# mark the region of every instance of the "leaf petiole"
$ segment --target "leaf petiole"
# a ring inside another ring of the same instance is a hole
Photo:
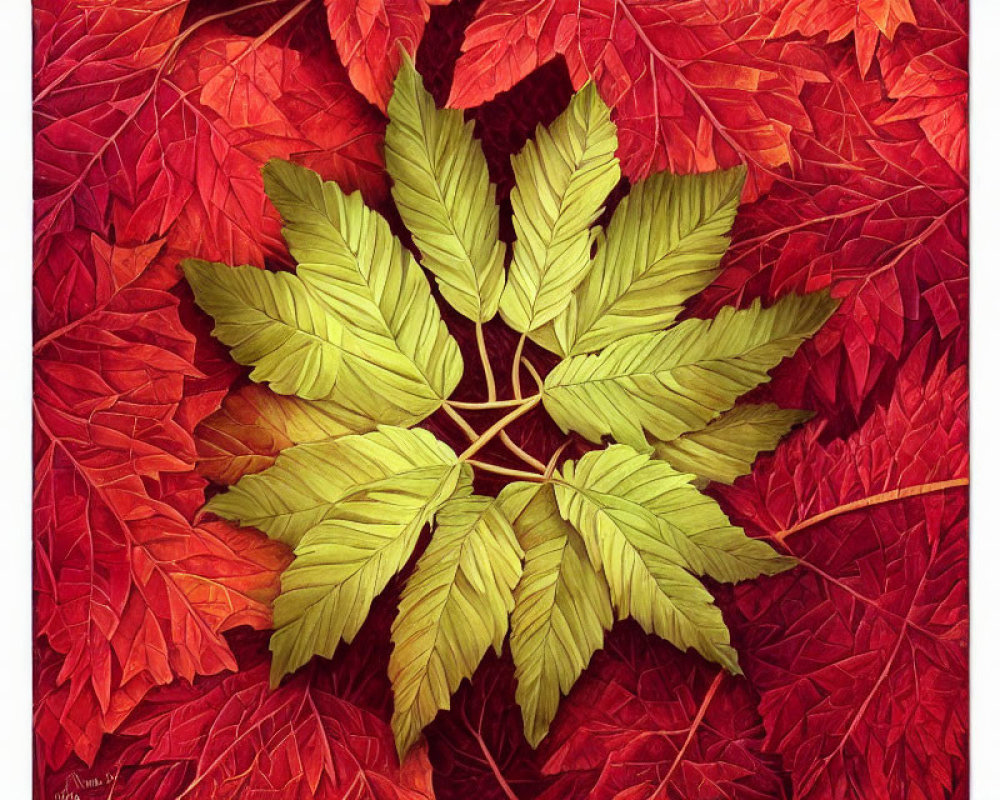
[[[540,403],[542,396],[538,394],[526,399],[510,412],[496,422],[480,435],[478,439],[459,455],[459,461],[465,461],[485,446],[509,424],[529,412]]]
[[[482,322],[477,320],[475,326],[475,330],[478,350],[483,369],[487,387],[488,397],[488,401],[493,402],[497,399],[495,378],[493,372],[485,341]]]
[[[540,473],[531,472],[503,467],[487,462],[474,459],[468,459],[468,463],[474,467],[489,472],[509,477],[538,482],[544,482],[548,479]]]
[[[518,407],[530,402],[537,401],[541,395],[533,395],[526,398],[480,402],[445,400],[443,405],[456,409],[478,411],[507,408]]]

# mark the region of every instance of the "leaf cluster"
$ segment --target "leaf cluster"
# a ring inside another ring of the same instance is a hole
[[[713,281],[726,248],[746,173],[741,169],[686,176],[659,173],[634,185],[603,231],[594,225],[620,176],[615,125],[593,84],[582,88],[559,117],[514,157],[513,223],[516,236],[510,255],[498,237],[499,212],[483,153],[461,111],[437,109],[412,64],[403,63],[389,104],[385,154],[396,205],[420,255],[419,264],[381,216],[308,169],[275,159],[264,168],[265,189],[282,217],[294,273],[187,260],[183,268],[199,305],[216,319],[214,334],[274,392],[300,397],[343,434],[287,448],[269,469],[246,477],[207,504],[207,511],[259,529],[295,550],[274,605],[271,683],[356,637],[375,598],[414,555],[422,529],[432,526],[432,536],[401,593],[389,670],[396,700],[392,727],[403,755],[492,645],[499,653],[508,631],[527,738],[534,746],[544,737],[559,705],[617,618],[633,617],[645,630],[737,672],[741,671],[722,615],[700,578],[732,583],[785,570],[795,563],[745,535],[699,487],[710,480],[731,481],[807,414],[735,403],[825,322],[835,306],[826,294],[786,297],[771,307],[725,308],[715,319],[675,322],[687,299]],[[577,460],[540,462],[509,439],[507,425],[539,408],[596,447]],[[424,269],[434,274],[441,296],[475,326],[488,400],[476,403],[451,399],[465,368],[460,348],[443,321]],[[497,315],[522,336],[511,371],[514,397],[499,400],[482,326]],[[469,446],[459,453],[417,425],[441,408],[469,434]],[[494,438],[505,443],[531,469],[509,470],[474,457]],[[543,379],[522,356],[527,338],[562,358]],[[473,492],[476,469],[517,477],[494,498]],[[494,411],[500,416],[483,432],[472,427],[462,411]],[[520,386],[522,365],[536,378],[538,392],[525,396]]]

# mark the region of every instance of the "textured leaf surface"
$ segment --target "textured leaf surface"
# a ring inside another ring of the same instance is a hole
[[[592,78],[607,102],[614,107],[625,175],[634,181],[665,169],[678,173],[703,172],[747,162],[751,170],[744,197],[755,199],[774,182],[779,167],[792,161],[790,132],[811,130],[811,123],[799,96],[803,83],[825,81],[812,49],[801,43],[768,39],[774,22],[760,15],[757,1],[745,0],[723,4],[708,0],[664,4],[626,0],[586,0],[580,4],[560,0],[488,0],[481,5],[463,43],[463,54],[457,63],[450,104],[468,108],[493,98],[557,55],[563,55],[576,87]]]
[[[306,663],[315,654],[330,658],[341,640],[351,642],[363,623],[372,602],[413,553],[420,531],[451,496],[471,491],[471,468],[457,461],[452,451],[428,432],[382,427],[377,432],[335,440],[329,447],[336,449],[333,461],[341,471],[333,480],[344,480],[344,489],[318,520],[314,511],[308,518],[309,527],[299,525],[301,518],[291,517],[294,532],[302,530],[295,547],[295,559],[282,575],[281,592],[274,604],[272,683]],[[244,481],[265,481],[267,473],[246,477]],[[281,507],[275,522],[280,526],[286,518]]]
[[[725,493],[736,514],[801,559],[804,567],[761,588],[741,587],[736,599],[748,621],[745,630],[746,673],[762,691],[761,710],[768,733],[768,747],[779,753],[791,773],[797,798],[903,797],[916,792],[935,800],[961,795],[962,763],[967,733],[967,568],[965,498],[968,478],[966,371],[948,372],[945,364],[928,365],[926,341],[908,359],[890,403],[853,435],[824,446],[816,422],[776,451],[772,469],[741,481]]]
[[[654,443],[654,454],[680,471],[692,473],[705,481],[714,481],[731,484],[736,478],[749,473],[759,453],[772,451],[792,427],[812,418],[812,412],[780,408],[773,404],[744,404],[722,414],[702,429],[690,432],[670,441]]]
[[[423,266],[435,274],[443,297],[464,316],[483,323],[495,316],[504,282],[504,245],[498,240],[499,218],[495,195],[481,147],[472,135],[472,125],[464,121],[461,111],[438,109],[411,62],[406,58],[399,73],[388,109],[390,121],[386,134],[386,166],[393,179],[393,196],[400,214],[421,253]]]
[[[655,633],[683,650],[691,648],[735,673],[739,671],[736,654],[730,645],[730,634],[711,595],[687,569],[682,557],[671,543],[664,540],[657,517],[634,499],[624,496],[622,482],[628,483],[628,475],[621,475],[621,455],[630,449],[623,445],[589,454],[576,462],[568,461],[561,469],[561,481],[554,486],[560,514],[581,534],[594,569],[602,568],[607,579],[613,603],[620,617],[632,616],[648,633]],[[644,457],[631,451],[632,456]]]
[[[599,350],[628,335],[661,330],[672,324],[688,298],[706,287],[716,276],[721,258],[729,244],[728,234],[734,220],[745,175],[743,168],[703,175],[678,176],[663,172],[636,184],[616,209],[604,238],[600,239],[592,267],[574,294],[573,300],[554,326],[562,354],[575,355]]]
[[[277,395],[263,387],[250,384],[228,395],[219,410],[201,423],[195,431],[199,473],[210,480],[227,485],[235,483],[245,475],[258,472],[272,465],[280,452],[294,444],[315,442],[354,433],[365,433],[375,429],[377,423],[372,419],[329,400],[309,401],[292,396]]]
[[[638,449],[649,449],[644,432],[665,441],[702,427],[720,412],[730,409],[738,397],[768,379],[768,372],[822,326],[837,305],[824,293],[787,297],[766,309],[757,300],[746,310],[724,309],[712,320],[688,320],[667,331],[628,336],[597,355],[571,357],[560,362],[546,377],[543,400],[547,411],[564,431],[574,430],[595,443],[607,434]]]
[[[516,493],[527,499],[508,511],[519,542],[524,549],[524,573],[514,592],[514,609],[511,619],[510,645],[517,684],[516,698],[522,712],[526,739],[534,748],[544,738],[557,711],[561,697],[568,693],[596,650],[602,646],[605,632],[614,623],[608,585],[601,571],[595,569],[577,532],[561,518],[552,488],[512,483],[501,497],[501,501]]]
[[[453,390],[461,376],[463,367],[460,350],[442,320],[423,271],[391,232],[385,219],[366,206],[360,193],[346,194],[333,182],[323,182],[315,172],[275,159],[265,167],[265,184],[268,194],[285,221],[283,232],[298,266],[297,275],[334,310],[345,330],[345,353],[337,386],[337,394],[384,423],[411,424],[432,413]]]
[[[493,498],[476,495],[448,500],[437,513],[434,534],[402,593],[392,632],[394,647],[388,666],[395,696],[393,728],[401,758],[440,709],[449,709],[451,697],[463,679],[471,678],[490,644],[500,653],[508,627],[508,618],[514,603],[512,592],[520,577],[522,550],[507,519],[501,514]]]
[[[331,394],[339,371],[343,346],[343,330],[338,320],[309,290],[297,276],[286,273],[274,273],[248,266],[232,267],[222,264],[191,260],[184,262],[185,275],[194,290],[197,303],[217,321],[213,334],[230,347],[231,356],[239,363],[255,367],[249,377],[258,382],[267,381],[272,389],[281,394],[294,394],[307,399],[322,399]]]
[[[505,322],[519,332],[533,331],[552,319],[567,306],[572,291],[581,281],[589,265],[592,234],[590,227],[601,211],[608,194],[618,181],[620,173],[616,156],[617,136],[606,106],[593,85],[587,85],[573,97],[568,108],[549,127],[537,129],[535,137],[512,160],[516,182],[511,197],[516,238],[506,287],[501,297],[500,312]]]

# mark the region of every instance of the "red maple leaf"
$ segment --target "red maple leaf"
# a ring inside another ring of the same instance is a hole
[[[893,399],[849,438],[823,443],[822,423],[813,422],[785,444],[757,472],[723,493],[734,520],[765,536],[801,560],[801,567],[766,583],[738,587],[735,601],[746,619],[733,627],[746,672],[760,692],[768,748],[780,754],[793,779],[795,798],[816,800],[882,797],[945,800],[957,797],[966,774],[968,617],[967,600],[967,377],[964,368],[950,374],[943,363],[927,367],[928,343],[922,341],[901,370]]]
[[[889,97],[897,101],[876,121],[882,123],[908,119],[917,120],[930,143],[959,173],[966,173],[968,168],[968,63],[967,6],[963,3],[932,0],[914,0],[918,28],[907,30],[891,46],[879,50],[879,61]]]
[[[255,532],[241,531],[222,523],[193,526],[189,519],[202,502],[203,481],[191,474],[195,457],[191,428],[218,403],[223,390],[194,391],[200,375],[194,364],[195,339],[179,323],[176,298],[162,288],[174,275],[153,263],[161,244],[131,248],[113,247],[99,238],[73,234],[54,238],[54,249],[75,254],[59,262],[64,271],[41,269],[36,275],[39,339],[35,348],[36,465],[35,469],[36,629],[63,658],[41,701],[37,728],[48,760],[61,764],[72,748],[85,760],[93,760],[102,733],[114,730],[151,686],[236,667],[221,632],[239,624],[267,627],[278,574],[287,562],[286,550]],[[74,299],[57,313],[67,295]]]
[[[880,80],[861,80],[849,54],[842,51],[828,66],[829,84],[807,86],[802,95],[812,122],[813,133],[793,136],[796,157],[786,178],[774,186],[768,196],[740,209],[722,274],[694,303],[698,315],[760,296],[772,299],[791,291],[813,291],[827,287],[845,301],[829,325],[794,359],[801,366],[778,372],[774,389],[788,401],[819,405],[835,414],[859,410],[874,388],[891,377],[891,369],[920,336],[933,329],[942,337],[963,336],[968,304],[967,183],[930,145],[918,125],[911,121],[880,125],[874,121],[894,105],[883,96]]]
[[[826,80],[810,47],[801,43],[769,41],[766,35],[772,24],[758,13],[755,3],[694,0],[670,4],[624,0],[589,0],[577,5],[558,0],[488,0],[480,8],[463,45],[449,103],[459,107],[471,107],[492,98],[559,54],[565,57],[576,87],[593,78],[613,111],[619,130],[619,152],[624,172],[632,181],[665,169],[679,173],[708,171],[746,161],[752,169],[744,196],[751,200],[767,189],[777,176],[776,168],[791,161],[790,133],[809,129],[810,121],[798,97],[805,82]]]
[[[560,776],[540,797],[547,800],[575,797],[601,800],[779,800],[786,796],[775,758],[762,753],[764,731],[756,708],[757,698],[748,683],[644,635],[630,623],[616,629],[564,703],[542,748],[547,757],[543,771]]]
[[[910,0],[765,0],[761,10],[776,17],[772,37],[782,37],[794,32],[799,32],[807,36],[816,36],[826,32],[828,41],[835,42],[853,34],[856,59],[863,76],[869,71],[880,36],[892,40],[901,24],[916,22]]]
[[[90,770],[74,764],[48,777],[50,791],[85,786],[88,779],[99,788],[101,800],[175,800],[232,800],[245,797],[291,800],[332,800],[347,797],[363,800],[433,800],[426,746],[415,747],[400,768],[388,723],[364,706],[364,690],[358,687],[364,662],[348,658],[306,669],[274,690],[269,689],[266,639],[244,636],[233,641],[240,658],[240,672],[161,687],[148,695]]]
[[[364,188],[372,201],[385,193],[379,151],[383,121],[351,89],[344,69],[312,44],[308,59],[288,41],[299,5],[258,37],[235,35],[226,28],[224,19],[242,13],[237,7],[180,30],[185,3],[161,3],[147,11],[118,0],[91,6],[62,5],[57,14],[38,9],[36,25],[41,31],[36,59],[36,235],[43,243],[50,235],[80,227],[108,237],[113,226],[118,242],[134,244],[165,236],[171,250],[181,255],[236,262],[261,263],[265,255],[283,254],[276,216],[266,203],[259,168],[270,156],[295,157],[351,188]]]
[[[393,82],[400,63],[400,45],[412,57],[417,52],[430,12],[430,5],[446,5],[451,0],[360,0],[345,3],[341,0],[325,0],[330,31],[342,63],[346,66],[353,84],[366,98],[384,111],[392,92]]]

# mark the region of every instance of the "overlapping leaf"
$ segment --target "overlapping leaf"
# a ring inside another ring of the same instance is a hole
[[[799,557],[804,565],[800,579],[779,578],[765,591],[741,590],[736,597],[746,617],[747,673],[762,692],[761,710],[768,733],[767,747],[779,753],[792,775],[796,798],[902,796],[918,791],[923,797],[945,800],[960,791],[967,724],[967,564],[964,484],[968,482],[966,371],[948,372],[944,363],[927,365],[928,343],[924,341],[905,364],[891,402],[851,437],[823,446],[817,424],[778,449],[771,468],[725,492],[738,517]],[[823,721],[817,728],[804,722],[810,719]],[[844,669],[850,669],[851,681],[842,680]]]
[[[736,398],[768,379],[768,371],[793,352],[825,322],[836,306],[825,293],[787,297],[767,309],[757,301],[744,311],[726,307],[713,320],[687,320],[664,332],[640,334],[624,338],[596,355],[565,358],[545,378],[544,401],[546,410],[564,431],[573,430],[598,443],[605,434],[637,449],[648,449],[645,432],[664,441],[701,427],[734,404]]]

